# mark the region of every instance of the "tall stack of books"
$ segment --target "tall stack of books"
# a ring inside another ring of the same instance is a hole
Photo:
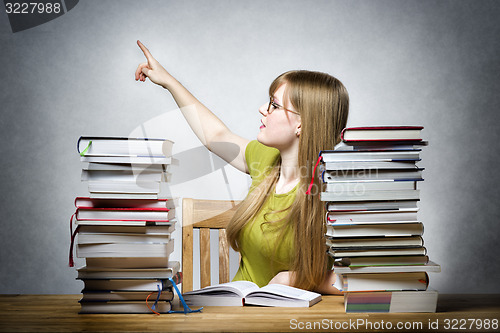
[[[76,211],[72,219],[72,235],[70,257],[70,266],[73,265],[73,243],[76,248],[76,257],[85,258],[86,266],[77,269],[79,279],[84,282],[83,296],[80,301],[82,313],[147,313],[151,311],[161,313],[170,312],[173,297],[172,280],[180,282],[179,262],[169,261],[169,256],[174,250],[174,241],[171,236],[175,228],[175,204],[166,191],[167,168],[171,161],[172,142],[164,139],[137,139],[113,137],[80,137],[77,146],[82,162],[82,181],[88,182],[89,197],[77,197],[75,201]]]
[[[428,272],[440,272],[440,266],[429,260],[422,236],[424,229],[423,223],[418,219],[418,202],[421,197],[416,185],[422,181],[422,168],[417,166],[422,146],[427,145],[421,138],[421,126],[397,126],[393,127],[358,127],[346,128],[342,133],[342,143],[332,151],[321,151],[323,176],[324,185],[321,200],[326,202],[327,214],[325,219],[328,254],[334,258],[334,271],[339,277],[337,287],[344,292],[346,312],[435,312],[438,293],[428,289]]]

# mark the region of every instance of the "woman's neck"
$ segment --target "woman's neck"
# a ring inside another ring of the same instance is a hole
[[[285,151],[280,151],[281,157],[281,165],[279,177],[275,190],[276,194],[287,193],[295,187],[299,181],[300,177],[298,162],[298,147],[293,147]]]

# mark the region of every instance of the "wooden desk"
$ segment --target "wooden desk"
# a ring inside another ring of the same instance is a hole
[[[34,331],[38,332],[97,331],[168,331],[172,332],[219,331],[233,332],[238,331],[250,332],[255,331],[303,331],[310,327],[310,331],[333,331],[342,332],[346,331],[401,332],[421,331],[432,332],[468,332],[472,331],[499,332],[500,308],[500,295],[439,295],[438,313],[408,314],[345,314],[343,306],[343,298],[338,296],[324,296],[322,301],[310,308],[221,307],[205,307],[202,313],[184,314],[165,314],[158,316],[154,314],[130,315],[125,314],[113,315],[78,315],[80,295],[0,295],[0,332]],[[484,327],[480,330],[471,329],[470,324],[478,324],[481,319]],[[437,329],[429,329],[429,323],[438,323]],[[486,320],[490,321],[490,329],[485,329]],[[408,328],[397,329],[398,322]]]

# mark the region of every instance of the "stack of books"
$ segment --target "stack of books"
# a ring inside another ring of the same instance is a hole
[[[171,162],[172,142],[164,139],[138,139],[111,137],[80,137],[77,146],[83,164],[81,180],[88,183],[89,197],[77,197],[75,201],[76,211],[71,220],[72,235],[69,266],[73,265],[73,245],[78,258],[85,258],[85,266],[77,269],[78,277],[84,284],[80,313],[146,313],[150,312],[165,313],[171,310],[171,302],[173,298],[172,281],[181,282],[180,263],[168,260],[174,249],[174,241],[171,235],[175,228],[175,200],[166,196],[167,167]]]
[[[429,260],[422,236],[424,231],[423,223],[418,219],[418,203],[420,196],[417,184],[422,181],[422,169],[416,165],[420,160],[421,147],[426,145],[421,136],[422,127],[412,126],[391,127],[360,127],[346,128],[342,133],[342,142],[334,151],[321,151],[323,188],[320,199],[326,202],[327,212],[325,219],[328,254],[334,258],[334,271],[339,277],[337,287],[344,292],[346,312],[435,312],[438,293],[428,289],[428,272],[440,272],[440,266]]]

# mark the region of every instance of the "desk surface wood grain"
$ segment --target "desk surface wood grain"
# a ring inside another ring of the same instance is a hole
[[[348,331],[401,332],[423,331],[428,332],[469,332],[473,331],[492,332],[500,332],[499,324],[500,316],[500,295],[475,294],[451,295],[444,294],[439,296],[437,313],[365,314],[345,314],[343,306],[343,297],[335,296],[324,296],[322,301],[310,308],[275,308],[247,306],[243,307],[205,307],[202,313],[184,314],[122,314],[106,315],[102,314],[84,315],[78,314],[81,295],[0,295],[0,332],[34,331],[39,332],[114,331],[138,331],[200,332],[215,331],[221,332],[314,331],[329,331],[344,332]],[[489,322],[489,329],[485,326]]]

